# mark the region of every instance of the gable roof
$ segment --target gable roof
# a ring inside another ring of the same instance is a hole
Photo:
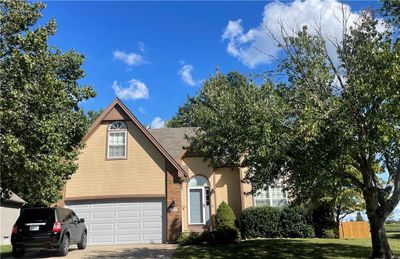
[[[171,128],[151,129],[147,129],[168,152],[175,160],[179,160],[180,156],[185,148],[189,146],[189,142],[185,136],[191,137],[195,137],[197,128],[195,127],[184,127],[180,128]]]
[[[134,123],[144,135],[160,152],[179,172],[186,176],[186,173],[179,164],[167,151],[154,137],[140,122],[130,111],[123,103],[119,98],[116,98],[100,115],[95,121],[89,129],[83,140],[85,142],[91,136],[101,123],[104,120],[109,120],[110,117],[116,118],[115,121],[119,118],[114,116],[122,116],[121,119],[126,119],[125,117]],[[115,111],[119,111],[120,115],[117,115]],[[115,114],[109,114],[113,112]]]

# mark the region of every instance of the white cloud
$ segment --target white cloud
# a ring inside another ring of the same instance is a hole
[[[126,52],[118,50],[115,50],[113,53],[114,58],[117,60],[119,60],[126,64],[130,66],[137,65],[147,64],[148,62],[144,56],[131,52]]]
[[[182,81],[186,84],[191,86],[195,86],[196,85],[196,81],[194,80],[192,75],[193,67],[193,66],[189,64],[185,64],[181,61],[179,62],[183,65],[182,67],[178,72],[178,73],[180,76]]]
[[[163,128],[164,127],[165,121],[163,120],[159,117],[155,117],[151,123],[150,126],[150,128],[155,129]]]
[[[316,34],[316,25],[320,26],[323,35],[327,40],[340,41],[342,38],[342,7],[348,17],[348,25],[352,25],[354,21],[358,18],[359,14],[352,12],[350,6],[339,2],[336,0],[295,0],[294,2],[288,3],[275,2],[267,4],[264,8],[261,24],[257,28],[252,28],[245,33],[241,19],[229,21],[222,35],[222,39],[228,42],[227,47],[227,52],[231,55],[239,59],[242,63],[251,68],[261,64],[266,64],[274,61],[273,56],[279,55],[279,49],[270,34],[271,33],[279,39],[281,35],[281,24],[289,34],[307,25],[311,34]],[[331,43],[327,43],[328,50],[331,55],[336,55],[335,47]]]
[[[136,79],[131,79],[128,83],[128,87],[124,87],[118,84],[117,80],[113,82],[112,87],[114,91],[118,98],[126,100],[147,99],[149,98],[149,92],[147,87],[146,84]]]

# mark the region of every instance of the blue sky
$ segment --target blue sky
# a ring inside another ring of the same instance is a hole
[[[338,8],[336,0],[325,1],[311,0],[305,3],[301,1],[283,3],[278,5],[274,2],[105,2],[49,1],[43,13],[42,23],[54,17],[58,26],[57,34],[49,42],[64,51],[74,48],[86,56],[84,68],[86,76],[81,82],[93,85],[97,93],[97,97],[82,104],[86,110],[96,110],[106,107],[118,94],[143,124],[149,125],[158,117],[153,126],[157,127],[162,126],[162,121],[170,118],[185,101],[187,95],[194,95],[201,86],[201,81],[214,74],[217,65],[223,73],[233,70],[239,71],[247,75],[254,75],[270,69],[274,62],[268,59],[258,49],[266,47],[266,51],[274,53],[276,49],[270,46],[271,40],[265,37],[259,26],[268,18],[268,13],[264,13],[264,8],[269,7],[269,14],[277,13],[289,21],[303,17],[298,23],[308,23],[315,15],[327,17],[326,25],[329,32],[338,29],[331,25],[330,9]],[[351,14],[363,7],[377,5],[377,1],[348,1]]]

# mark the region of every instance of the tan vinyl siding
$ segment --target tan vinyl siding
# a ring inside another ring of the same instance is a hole
[[[216,198],[218,206],[224,200],[233,210],[237,218],[239,218],[242,210],[241,207],[240,179],[239,170],[238,168],[220,168],[215,170],[216,186],[215,184],[216,193]]]
[[[124,122],[128,125],[127,144],[127,159],[107,160],[107,129],[110,123],[102,123],[89,138],[83,151],[78,160],[79,168],[68,182],[66,188],[66,199],[70,198],[94,196],[137,195],[157,195],[155,194],[165,195],[165,159],[161,154],[136,126],[131,122]]]

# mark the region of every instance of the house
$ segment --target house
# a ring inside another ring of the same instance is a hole
[[[14,193],[12,191],[9,198],[1,198],[0,207],[1,224],[0,233],[0,245],[5,245],[10,244],[12,228],[20,214],[20,209],[26,202],[21,198]]]
[[[88,240],[90,244],[157,243],[176,241],[182,231],[202,231],[214,224],[214,217],[219,204],[224,201],[230,205],[238,218],[242,210],[250,206],[267,204],[274,205],[286,201],[285,193],[280,189],[274,187],[262,192],[255,197],[243,195],[252,188],[241,181],[245,173],[242,168],[223,168],[213,169],[203,157],[186,151],[188,144],[185,135],[194,136],[196,128],[146,129],[118,98],[109,107],[105,109],[89,130],[84,140],[85,146],[78,159],[79,168],[65,186],[61,205],[74,209],[78,216],[84,218],[88,228]]]

